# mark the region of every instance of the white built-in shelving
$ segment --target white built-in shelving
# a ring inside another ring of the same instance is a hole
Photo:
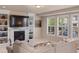
[[[7,43],[8,41],[8,25],[9,15],[9,11],[7,10],[0,10],[0,42],[4,42]]]

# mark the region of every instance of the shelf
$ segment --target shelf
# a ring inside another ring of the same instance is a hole
[[[5,37],[0,37],[0,39],[7,38],[7,36]]]
[[[7,31],[0,31],[1,32],[9,32]]]
[[[8,36],[8,25],[9,15],[9,11],[7,10],[0,10],[0,42],[3,42],[0,44],[5,44],[7,42]]]
[[[9,20],[7,19],[0,19],[1,20]]]
[[[72,23],[78,23],[78,21],[72,21]]]
[[[72,26],[72,28],[78,28],[78,26]]]
[[[8,25],[0,25],[0,27],[8,27]]]

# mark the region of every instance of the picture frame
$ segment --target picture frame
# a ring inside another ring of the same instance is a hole
[[[35,27],[41,27],[42,25],[41,20],[35,20]]]

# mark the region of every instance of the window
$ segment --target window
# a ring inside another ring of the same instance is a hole
[[[68,36],[69,32],[67,31],[69,30],[68,27],[69,27],[68,20],[68,16],[62,16],[60,17],[56,17],[58,18],[53,17],[49,17],[47,20],[47,23],[48,27],[47,25],[48,29],[48,34],[51,34],[56,35],[57,34],[59,36]],[[58,30],[56,29],[58,28]],[[56,31],[57,30],[57,33]]]
[[[58,36],[68,36],[68,26],[69,28],[68,20],[68,16],[61,16],[63,17],[59,17],[58,20],[58,27],[57,25],[58,29]]]
[[[50,17],[47,19],[47,23],[48,27],[47,25],[48,29],[48,34],[50,34],[55,35],[56,33],[55,34],[56,31],[55,30],[57,25],[57,21],[56,18]]]
[[[79,14],[70,14],[68,15],[61,15],[54,17],[48,17],[47,20],[47,24],[48,34],[60,36],[66,38],[71,38],[78,39],[79,33]]]
[[[78,36],[78,15],[72,15],[71,27],[72,33],[71,31],[72,37],[73,38],[77,38]]]

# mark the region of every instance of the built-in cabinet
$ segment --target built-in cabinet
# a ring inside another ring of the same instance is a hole
[[[28,13],[29,18],[28,19],[28,30],[27,34],[28,32],[27,36],[28,35],[27,39],[30,44],[32,44],[34,40],[35,36],[34,33],[35,35],[35,14],[31,13]]]
[[[7,10],[0,10],[0,43],[7,43],[8,41],[8,25],[9,15],[9,11]]]

